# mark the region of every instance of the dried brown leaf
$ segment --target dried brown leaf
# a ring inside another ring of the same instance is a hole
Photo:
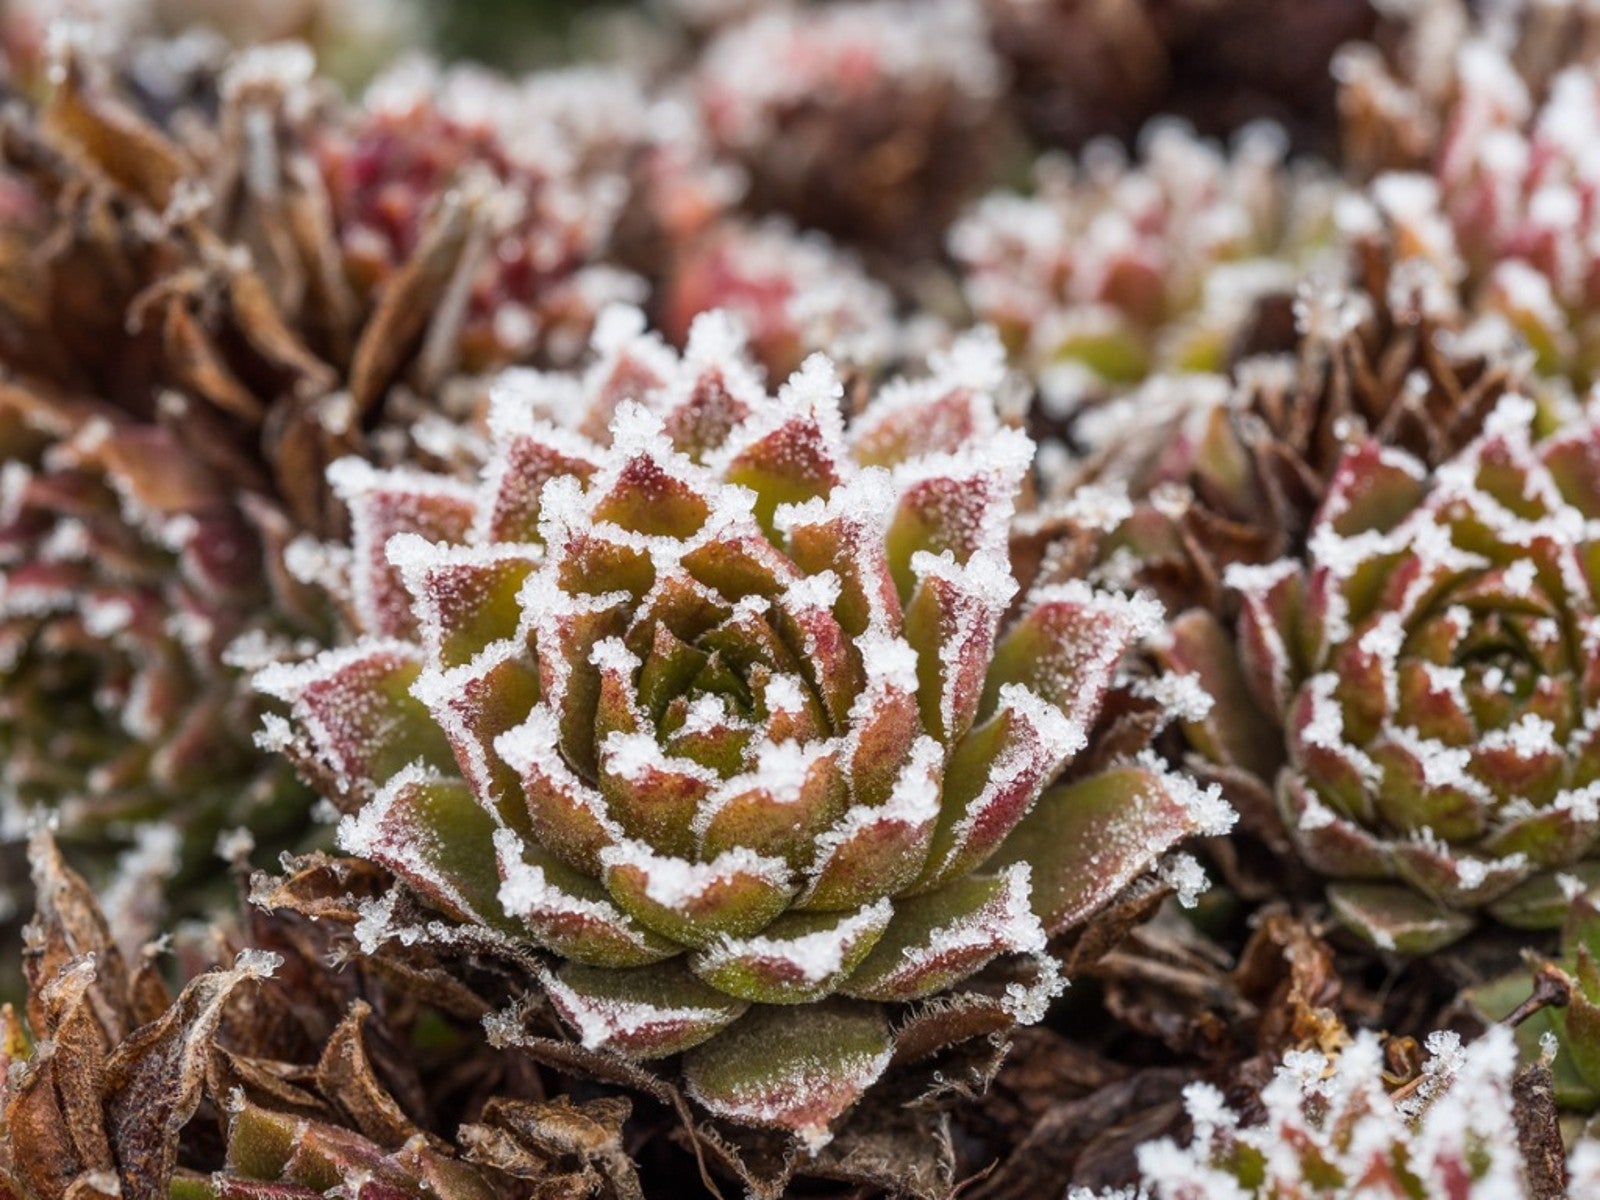
[[[576,1106],[565,1096],[546,1103],[497,1099],[486,1105],[479,1123],[464,1126],[459,1134],[468,1159],[534,1185],[533,1196],[601,1195],[618,1200],[643,1200],[643,1190],[622,1139],[622,1127],[631,1112],[631,1104],[622,1098],[604,1098]]]
[[[370,1005],[358,1000],[330,1038],[317,1065],[315,1078],[318,1090],[333,1103],[351,1126],[376,1143],[385,1147],[399,1146],[421,1131],[376,1076],[363,1039],[363,1029],[372,1012]]]
[[[162,1018],[136,1031],[118,1047],[106,1065],[104,1090],[106,1113],[117,1158],[124,1200],[163,1200],[177,1160],[179,1134],[200,1103],[207,1063],[228,997],[239,985],[271,973],[277,956],[245,952],[231,969],[220,969],[201,975],[186,986],[175,1004]]]
[[[1147,1069],[1124,1080],[1111,1083],[1088,1096],[1051,1107],[1019,1146],[995,1170],[963,1194],[971,1200],[1033,1200],[1037,1197],[1062,1194],[1066,1181],[1088,1182],[1111,1156],[1127,1155],[1130,1168],[1132,1145],[1172,1128],[1182,1117],[1181,1090],[1194,1076],[1177,1068]],[[1101,1182],[1114,1183],[1124,1179],[1099,1177]]]
[[[459,273],[471,267],[485,235],[485,217],[480,200],[452,192],[441,200],[439,209],[412,257],[386,287],[357,344],[350,371],[349,390],[359,420],[374,407],[422,340],[430,319],[449,315],[440,311],[444,297]]]
[[[50,985],[74,964],[88,959],[93,965],[92,984],[86,994],[107,1045],[115,1045],[132,1026],[127,968],[95,897],[83,878],[68,868],[48,830],[39,830],[28,843],[36,910],[23,959],[29,990],[28,1018],[31,1028],[46,1037],[57,1025],[46,999]]]
[[[34,1195],[49,1200],[66,1195],[76,1176],[113,1171],[115,1165],[100,1103],[106,1048],[105,1034],[93,1009],[92,994],[97,984],[93,957],[85,956],[65,964],[45,986],[30,990],[31,1021],[43,1040],[39,1050],[8,1085],[6,1104],[0,1120],[7,1132],[11,1171]]]
[[[91,79],[89,66],[74,52],[68,52],[51,101],[42,114],[46,131],[69,145],[112,180],[133,193],[158,213],[167,210],[182,181],[195,175],[193,166],[178,147],[130,108],[112,98]]]

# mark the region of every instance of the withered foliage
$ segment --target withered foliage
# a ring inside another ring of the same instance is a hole
[[[91,57],[70,52],[61,65],[61,79],[37,114],[11,108],[0,133],[9,218],[0,228],[0,338],[14,382],[51,407],[90,400],[130,420],[170,430],[185,455],[219,472],[236,488],[275,497],[299,527],[323,532],[338,513],[326,493],[324,467],[339,456],[366,451],[386,415],[397,430],[417,415],[395,389],[406,381],[432,396],[445,382],[453,362],[448,328],[460,315],[440,312],[446,291],[487,219],[469,195],[443,195],[412,255],[378,296],[359,294],[343,258],[328,187],[312,156],[311,136],[331,100],[309,83],[309,61],[287,48],[257,51],[234,62],[220,82],[221,109],[211,123],[186,109],[161,128],[118,95]],[[417,364],[432,329],[433,357]]]
[[[30,927],[26,963],[31,987],[26,1017],[5,1008],[0,1106],[7,1136],[0,1140],[0,1193],[12,1200],[56,1200],[67,1197],[314,1197],[341,1183],[355,1196],[500,1200],[512,1197],[637,1197],[643,1194],[621,1137],[630,1106],[623,1099],[546,1095],[531,1068],[501,1056],[485,1068],[483,1040],[462,1018],[473,1014],[473,1000],[430,965],[331,965],[329,931],[298,913],[253,907],[236,934],[211,931],[178,955],[189,979],[175,997],[161,976],[161,949],[152,945],[135,963],[123,958],[86,884],[64,864],[47,834],[31,844],[39,911]]]

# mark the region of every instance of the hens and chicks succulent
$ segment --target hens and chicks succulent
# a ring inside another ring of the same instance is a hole
[[[686,1162],[771,1197],[824,1180],[938,1198],[990,1159],[1038,1152],[1054,1128],[1073,1196],[1552,1196],[1600,1185],[1600,948],[1600,416],[1588,401],[1600,328],[1593,240],[1600,63],[1584,6],[1333,5],[1296,48],[1338,67],[1304,94],[1211,41],[1184,4],[684,3],[623,39],[640,60],[509,77],[406,62],[344,101],[296,44],[182,51],[120,12],[123,42],[65,23],[43,39],[37,3],[0,18],[14,100],[0,116],[0,904],[0,994],[27,998],[0,1011],[0,1198],[639,1195]],[[1237,112],[1285,116],[1301,148],[1343,144],[1341,164],[1302,156],[1282,129],[1233,119],[1229,146],[1161,120],[1129,149],[1082,133],[1126,134],[1156,106],[1219,120],[1188,91],[1211,56],[1243,77]],[[1077,1065],[1054,1078],[1075,1100],[1152,1095],[1132,1144],[1050,1125],[1069,1097],[1014,1083],[1005,1045],[1025,1036]],[[1036,25],[1116,49],[1100,68],[1141,84],[1126,100],[1025,33]],[[1289,983],[1246,980],[1266,936],[1283,937]],[[989,1084],[1034,1116],[981,1114]],[[1160,96],[1158,62],[1199,55]]]

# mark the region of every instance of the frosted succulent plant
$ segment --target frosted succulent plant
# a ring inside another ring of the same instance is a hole
[[[925,380],[887,386],[845,430],[839,385],[825,359],[812,357],[773,397],[758,383],[731,323],[719,313],[699,318],[681,360],[620,309],[601,322],[597,361],[581,381],[548,375],[506,385],[495,404],[495,450],[478,485],[343,463],[335,479],[352,508],[348,599],[367,638],[306,663],[264,671],[257,684],[292,710],[265,735],[346,811],[344,848],[384,864],[450,917],[549,953],[538,980],[583,1045],[641,1061],[681,1053],[689,1092],[723,1118],[796,1132],[815,1146],[895,1056],[892,1013],[933,995],[987,1013],[988,1028],[1038,1018],[1058,979],[1044,946],[1050,933],[1086,921],[1182,836],[1228,825],[1226,806],[1147,757],[1103,762],[1085,749],[1124,652],[1160,625],[1156,607],[1072,584],[1038,591],[1002,630],[1015,588],[1005,560],[1007,522],[1031,454],[1027,438],[997,421],[988,392],[1002,370],[997,345],[979,336],[959,343]],[[993,995],[968,981],[995,959],[1017,959],[1021,975]],[[378,911],[368,936],[387,934]]]
[[[894,359],[900,339],[889,291],[866,275],[857,260],[817,233],[799,233],[782,220],[770,219],[759,224],[725,223],[682,251],[661,299],[663,331],[681,345],[696,315],[716,308],[739,318],[749,332],[751,351],[772,378],[782,378],[798,367],[808,353],[825,347],[841,366],[870,370]]]
[[[301,831],[310,801],[291,773],[253,747],[249,735],[262,707],[228,652],[245,638],[283,650],[316,624],[315,609],[302,609],[296,589],[276,590],[267,567],[284,522],[261,501],[241,503],[214,471],[187,458],[178,439],[164,429],[125,421],[115,411],[91,406],[41,408],[34,397],[8,384],[0,395],[0,656],[6,684],[0,692],[0,758],[4,758],[0,842],[17,840],[38,813],[50,813],[63,838],[88,855],[103,883],[111,855],[159,829],[183,833],[162,873],[183,873],[191,886],[221,827],[250,822],[265,845]],[[27,876],[6,870],[0,901],[14,901]]]
[[[1464,1047],[1454,1034],[1438,1033],[1429,1037],[1430,1056],[1417,1080],[1395,1095],[1385,1086],[1382,1047],[1377,1036],[1364,1032],[1332,1058],[1316,1051],[1292,1051],[1260,1096],[1265,1122],[1249,1125],[1210,1084],[1191,1084],[1184,1096],[1195,1134],[1187,1147],[1163,1140],[1139,1148],[1140,1189],[1098,1193],[1099,1200],[1352,1200],[1356,1197],[1407,1200],[1416,1197],[1450,1197],[1454,1200],[1530,1200],[1537,1194],[1528,1183],[1513,1110],[1514,1048],[1507,1030],[1496,1028]],[[1072,1189],[1068,1200],[1098,1200],[1088,1189]]]
[[[1554,78],[1569,66],[1593,66],[1600,58],[1600,19],[1589,4],[1568,2],[1477,5],[1464,0],[1432,0],[1425,4],[1392,6],[1384,12],[1385,36],[1370,42],[1354,42],[1341,48],[1334,64],[1339,92],[1341,157],[1353,175],[1365,182],[1385,170],[1413,170],[1429,166],[1445,137],[1482,132],[1453,130],[1457,117],[1472,111],[1476,120],[1499,106],[1505,94],[1493,77],[1514,76],[1532,98],[1549,95]],[[1487,77],[1478,70],[1487,60],[1495,60]]]
[[[359,290],[381,289],[434,233],[439,205],[455,190],[480,193],[470,264],[461,268],[458,353],[466,368],[481,369],[510,362],[567,363],[582,355],[596,313],[610,300],[643,300],[645,279],[665,275],[674,256],[737,199],[744,185],[738,169],[712,160],[706,132],[686,100],[652,96],[632,72],[582,66],[514,80],[468,66],[442,71],[426,62],[408,60],[375,81],[358,111],[322,132],[318,158],[328,182],[340,245]]]
[[[600,262],[629,193],[617,152],[594,161],[591,149],[617,141],[619,122],[625,147],[642,134],[644,101],[630,81],[595,71],[537,77],[521,85],[480,70],[461,68],[442,75],[421,63],[394,70],[375,82],[358,111],[321,133],[317,155],[328,189],[339,245],[358,293],[381,292],[432,237],[438,237],[438,208],[455,189],[466,197],[467,245],[452,285],[459,329],[455,345],[435,347],[473,371],[538,357],[564,359],[581,352],[597,307],[611,300],[642,298],[641,282]]]
[[[1223,369],[1259,297],[1293,292],[1299,271],[1331,233],[1331,185],[1315,171],[1288,166],[1283,136],[1266,125],[1249,128],[1230,153],[1197,138],[1182,125],[1169,122],[1150,126],[1136,161],[1105,142],[1084,153],[1081,167],[1047,157],[1036,167],[1033,194],[995,193],[980,202],[953,227],[948,243],[960,266],[966,300],[978,318],[996,325],[1014,358],[1037,380],[1049,413],[1062,417],[1084,403],[1116,394],[1158,372],[1215,372]]]
[[[1596,735],[1594,520],[1600,506],[1592,485],[1600,428],[1587,421],[1537,442],[1532,436],[1533,404],[1517,396],[1502,400],[1481,438],[1431,473],[1410,456],[1367,441],[1346,451],[1311,531],[1305,560],[1236,568],[1227,576],[1240,604],[1237,660],[1216,620],[1192,613],[1175,624],[1172,657],[1198,673],[1219,703],[1190,736],[1203,755],[1274,785],[1284,823],[1307,863],[1333,881],[1328,894],[1337,915],[1383,948],[1422,953],[1460,937],[1483,909],[1512,924],[1559,924],[1562,872],[1588,877],[1597,833],[1600,748]],[[1276,721],[1282,740],[1261,737],[1262,723]]]
[[[798,222],[872,249],[911,253],[931,251],[959,208],[993,181],[1006,131],[999,105],[1003,69],[988,44],[983,16],[974,0],[873,0],[848,5],[772,6],[726,29],[709,44],[696,68],[694,86],[713,142],[751,172],[750,203],[758,210],[786,213]]]
[[[1590,148],[1590,133],[1600,119],[1600,67],[1594,57],[1556,72],[1537,90],[1523,77],[1512,55],[1486,38],[1463,38],[1441,72],[1455,89],[1436,117],[1437,131],[1423,143],[1411,170],[1379,174],[1370,185],[1372,199],[1409,254],[1429,259],[1460,288],[1462,308],[1475,315],[1493,318],[1515,329],[1535,354],[1539,373],[1561,387],[1582,393],[1600,372],[1600,337],[1592,313],[1596,298],[1595,219],[1588,201],[1600,179]],[[1374,84],[1351,99],[1353,103],[1378,87]]]
[[[119,59],[118,68],[140,85],[150,85],[151,99],[171,98],[166,85],[197,58],[217,62],[230,50],[290,39],[302,39],[315,49],[327,72],[350,83],[365,79],[418,31],[421,8],[408,0],[120,0],[13,0],[0,15],[0,43],[9,80],[29,91],[44,86],[51,30],[69,22],[90,31],[96,44]]]
[[[1466,324],[1449,283],[1428,262],[1400,256],[1364,207],[1349,221],[1350,269],[1346,282],[1302,281],[1295,293],[1263,301],[1241,340],[1253,352],[1233,360],[1227,374],[1160,375],[1082,416],[1070,426],[1079,453],[1061,453],[1039,463],[1045,502],[1017,522],[1017,544],[1042,547],[1083,534],[1084,485],[1125,487],[1132,502],[1098,541],[1095,575],[1115,585],[1151,587],[1175,613],[1197,605],[1228,613],[1223,576],[1232,563],[1263,563],[1299,553],[1345,447],[1366,437],[1408,451],[1427,466],[1441,464],[1478,436],[1501,397],[1529,382],[1532,363],[1511,330],[1494,321]]]

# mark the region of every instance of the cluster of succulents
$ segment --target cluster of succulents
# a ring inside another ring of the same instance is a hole
[[[1590,5],[1137,0],[680,0],[611,13],[526,75],[395,54],[422,26],[352,2],[28,0],[0,22],[0,1200],[494,1200],[708,1194],[1189,1200],[1205,1197],[1548,1200],[1600,1191],[1600,376],[1595,140],[1600,134],[1600,31]]]

